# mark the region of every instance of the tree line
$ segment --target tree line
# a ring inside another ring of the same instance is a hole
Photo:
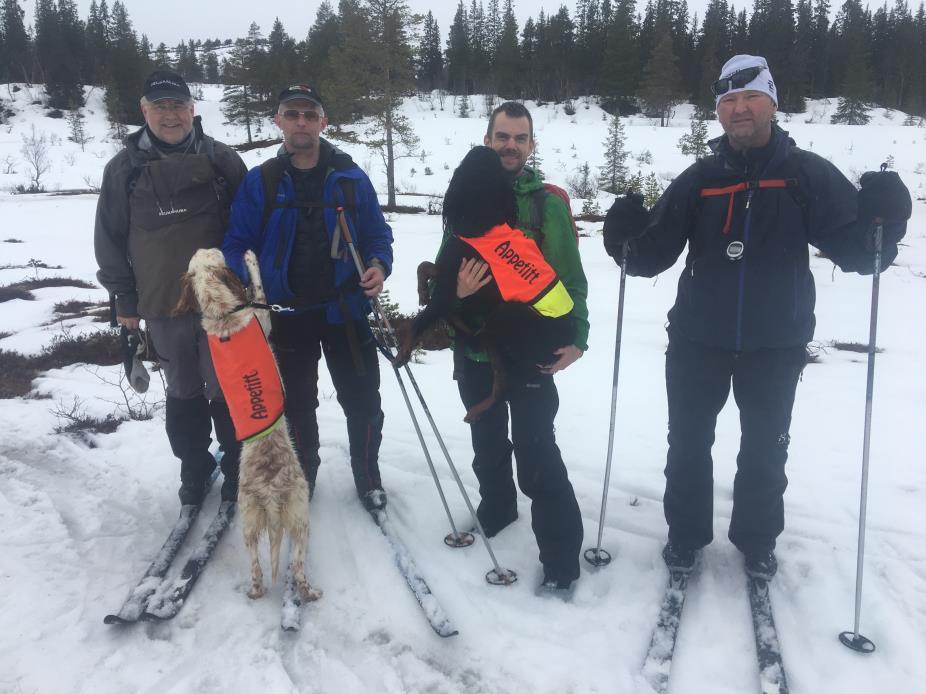
[[[50,107],[76,108],[82,105],[82,84],[106,86],[109,118],[122,123],[140,123],[137,101],[144,75],[155,66],[170,65],[190,81],[226,84],[226,117],[256,129],[279,89],[294,81],[310,80],[323,91],[333,123],[341,123],[375,115],[384,148],[393,149],[412,137],[395,106],[401,97],[424,91],[453,96],[464,115],[471,107],[468,95],[487,94],[509,99],[567,102],[584,95],[599,95],[607,109],[625,114],[641,109],[663,120],[677,103],[691,101],[709,118],[715,102],[709,88],[725,59],[736,53],[762,54],[768,59],[779,91],[781,111],[802,112],[806,97],[842,96],[839,111],[847,122],[863,122],[865,109],[876,105],[926,116],[926,14],[922,1],[915,11],[903,0],[872,10],[857,0],[845,0],[832,21],[830,0],[754,0],[750,12],[724,0],[711,0],[702,17],[691,13],[685,0],[649,0],[641,8],[635,0],[576,0],[575,7],[516,21],[514,0],[460,0],[452,23],[444,34],[432,15],[413,15],[402,0],[324,0],[304,38],[296,39],[277,19],[266,38],[254,22],[243,39],[191,39],[172,47],[152,44],[134,29],[123,1],[92,0],[87,18],[78,17],[75,0],[36,0],[34,17],[28,26],[18,0],[0,0],[0,81],[44,82]]]

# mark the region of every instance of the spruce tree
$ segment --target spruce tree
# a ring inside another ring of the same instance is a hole
[[[124,129],[123,124],[143,124],[144,120],[139,107],[140,90],[148,71],[148,60],[140,54],[138,38],[134,30],[126,8],[120,0],[113,3],[107,32],[111,40],[108,52],[107,74],[104,84],[106,88],[105,102],[115,138],[122,136]]]
[[[708,130],[706,121],[702,119],[693,119],[690,124],[690,130],[688,134],[682,136],[678,142],[678,147],[682,154],[688,156],[692,156],[696,159],[703,158],[709,154],[710,150],[707,144],[707,132]]]
[[[163,68],[168,68],[173,69],[175,64],[171,59],[170,53],[165,45],[162,41],[155,50],[154,61],[157,66]]]
[[[471,57],[467,15],[462,0],[460,0],[448,34],[446,55],[448,78],[448,86],[453,95],[461,94],[465,95],[469,93],[469,81]]]
[[[490,65],[494,65],[496,58],[497,50],[502,30],[502,17],[498,0],[489,0],[488,7],[488,11],[485,17],[485,38],[489,61]]]
[[[644,197],[644,205],[648,208],[653,207],[663,192],[663,188],[655,173],[651,172],[642,180],[641,187],[641,191]]]
[[[316,14],[315,22],[309,30],[307,38],[301,51],[301,66],[307,75],[327,75],[331,74],[330,60],[331,52],[340,42],[340,31],[342,20],[332,7],[328,0],[324,0],[320,5]]]
[[[67,115],[67,121],[69,128],[69,133],[68,140],[76,143],[80,146],[82,151],[85,151],[85,145],[94,139],[88,135],[84,126],[84,116],[78,107],[76,108]]]
[[[813,21],[812,38],[809,59],[811,65],[810,76],[809,95],[814,98],[820,98],[828,93],[830,71],[828,67],[829,57],[828,39],[829,29],[829,15],[830,5],[829,0],[813,0]]]
[[[371,117],[371,123],[364,133],[365,143],[379,151],[385,164],[388,206],[394,207],[396,203],[395,162],[399,157],[414,156],[418,141],[410,122],[401,111],[402,99],[414,92],[413,55],[409,37],[413,19],[404,0],[362,0],[356,20],[342,25],[342,44],[332,55],[333,70],[338,80],[354,89],[356,106],[351,107]]]
[[[870,28],[868,16],[858,0],[846,0],[841,9],[834,27],[836,56],[841,64],[842,72],[840,95],[837,111],[831,118],[831,122],[855,125],[864,125],[870,120],[867,111],[872,95],[872,82],[868,65],[870,56],[869,46]]]
[[[619,112],[624,108],[630,105],[632,97],[636,92],[640,72],[638,30],[634,13],[634,0],[618,0],[607,28],[602,65],[601,83],[602,95],[614,105],[615,110]]]
[[[539,141],[535,133],[534,140],[534,145],[532,153],[528,160],[528,165],[539,175],[541,179],[545,178],[542,168],[543,164],[542,158],[539,149]]]
[[[521,78],[522,66],[518,40],[518,25],[513,11],[512,0],[505,0],[505,5],[501,23],[501,28],[495,53],[494,72],[496,76],[496,89],[499,95],[509,99],[521,97]]]
[[[539,100],[541,96],[538,77],[539,71],[536,60],[538,55],[536,24],[529,16],[521,33],[520,54],[520,61],[523,68],[520,81],[522,96]]]
[[[494,79],[491,70],[489,43],[486,31],[486,19],[482,0],[477,5],[477,0],[471,0],[467,26],[469,51],[469,79],[473,82],[472,93],[492,91]]]
[[[223,75],[223,79],[226,85],[222,99],[222,112],[228,124],[243,125],[246,129],[248,144],[252,143],[261,109],[261,104],[254,87],[262,56],[260,27],[252,21],[246,39],[240,39],[230,52]]]
[[[297,52],[295,40],[287,33],[281,21],[277,17],[267,38],[267,51],[262,64],[258,84],[260,91],[264,94],[267,104],[266,111],[271,113],[275,104],[275,98],[277,94],[289,85],[301,81],[304,77]]]
[[[642,100],[646,103],[651,111],[659,117],[661,126],[665,127],[668,123],[670,115],[675,106],[682,102],[684,97],[680,84],[680,77],[672,47],[672,39],[669,33],[665,32],[655,47],[651,56],[644,69],[642,82],[638,94]]]
[[[3,35],[3,46],[0,55],[0,81],[29,81],[29,66],[28,57],[31,53],[29,37],[25,29],[23,17],[24,13],[19,4],[18,0],[2,0],[2,9],[0,9],[0,29]]]
[[[443,80],[443,56],[441,48],[441,40],[439,27],[430,9],[424,21],[422,40],[418,50],[417,77],[420,88],[428,92],[441,88]]]
[[[625,148],[626,136],[619,116],[616,112],[611,118],[607,139],[603,144],[605,155],[605,164],[600,168],[599,183],[600,189],[613,194],[619,194],[624,189],[628,170],[626,163],[628,153]]]
[[[204,82],[211,84],[216,84],[220,82],[219,73],[219,67],[217,55],[213,50],[207,50],[203,58],[204,74]]]
[[[84,38],[83,26],[78,17],[74,0],[59,0],[56,7],[54,0],[37,0],[35,10],[35,67],[40,78],[44,82],[49,106],[58,109],[76,108],[83,105],[82,80],[79,72],[83,57]]]
[[[588,162],[584,162],[567,181],[567,187],[570,194],[574,197],[588,200],[595,197],[596,189]]]

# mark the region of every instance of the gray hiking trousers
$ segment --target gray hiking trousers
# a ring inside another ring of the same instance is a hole
[[[202,395],[210,402],[216,399],[223,399],[222,392],[212,363],[206,334],[201,326],[199,314],[188,314],[169,318],[146,319],[146,325],[151,335],[164,372],[167,385],[166,392],[168,397],[186,400]]]

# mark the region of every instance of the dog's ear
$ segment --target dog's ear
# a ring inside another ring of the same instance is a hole
[[[226,266],[223,266],[216,269],[215,274],[216,279],[228,288],[238,301],[242,303],[247,303],[247,293],[241,281],[235,272]]]
[[[198,313],[200,309],[193,286],[193,274],[189,272],[182,274],[180,281],[180,296],[177,304],[171,313],[175,316],[190,313]]]

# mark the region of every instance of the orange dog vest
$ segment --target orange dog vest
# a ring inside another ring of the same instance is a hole
[[[553,269],[546,261],[536,243],[522,232],[505,224],[494,227],[481,237],[468,238],[458,237],[473,248],[490,267],[494,279],[504,301],[526,303],[543,316],[555,318],[568,314],[573,308],[573,300]]]
[[[245,441],[266,434],[281,421],[284,408],[284,393],[279,372],[268,342],[258,321],[252,318],[244,329],[226,337],[207,336],[214,367],[234,423],[237,441]]]

